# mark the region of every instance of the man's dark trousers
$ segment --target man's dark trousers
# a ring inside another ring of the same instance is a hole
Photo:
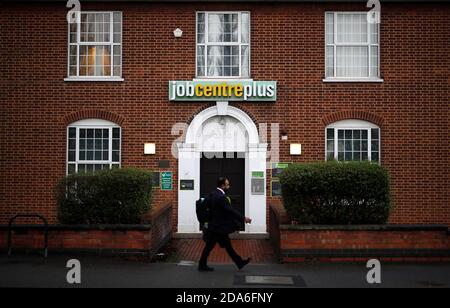
[[[243,264],[243,259],[236,253],[231,244],[231,241],[228,234],[219,234],[212,231],[205,231],[205,236],[206,244],[201,256],[199,263],[199,267],[203,267],[207,266],[207,260],[210,253],[218,242],[221,248],[225,248],[228,254],[234,262],[238,267]]]

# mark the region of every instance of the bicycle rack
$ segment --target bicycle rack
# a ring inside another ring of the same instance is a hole
[[[44,225],[44,233],[45,231],[44,240],[44,258],[47,258],[48,254],[48,223],[46,219],[41,215],[35,214],[20,214],[15,216],[9,220],[8,229],[8,256],[11,256],[12,250],[12,232],[13,222],[18,218],[38,218],[43,221]]]

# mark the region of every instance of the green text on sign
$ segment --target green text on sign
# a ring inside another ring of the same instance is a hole
[[[252,171],[252,178],[264,178],[264,171]]]
[[[232,80],[228,81],[169,81],[169,101],[243,101],[266,102],[272,102],[276,101],[277,95],[277,81],[249,81]]]
[[[160,183],[161,187],[161,190],[172,190],[173,188],[173,179],[172,172],[168,171],[164,172],[161,172],[161,179]]]

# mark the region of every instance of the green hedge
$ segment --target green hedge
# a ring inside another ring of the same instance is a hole
[[[295,164],[288,167],[280,176],[283,200],[288,216],[302,224],[383,224],[387,223],[390,211],[390,200],[389,179],[387,171],[382,167],[376,164],[368,162],[349,162],[341,163],[333,161],[321,163]]]
[[[151,208],[152,186],[152,172],[137,169],[127,168],[119,169],[105,170],[90,174],[76,174],[70,175],[62,179],[56,187],[56,197],[59,211],[58,214],[59,221],[64,224],[136,224],[140,223],[142,215],[148,212]]]

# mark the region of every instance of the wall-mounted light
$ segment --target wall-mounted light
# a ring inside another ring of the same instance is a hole
[[[183,33],[183,31],[179,28],[178,28],[174,30],[173,33],[175,38],[181,38]]]
[[[144,146],[144,154],[147,155],[154,155],[156,152],[156,147],[155,143],[145,143]]]
[[[290,144],[290,155],[301,155],[302,147],[302,145],[300,144]]]
[[[281,133],[281,140],[286,141],[288,140],[288,135],[286,130],[282,130]]]

